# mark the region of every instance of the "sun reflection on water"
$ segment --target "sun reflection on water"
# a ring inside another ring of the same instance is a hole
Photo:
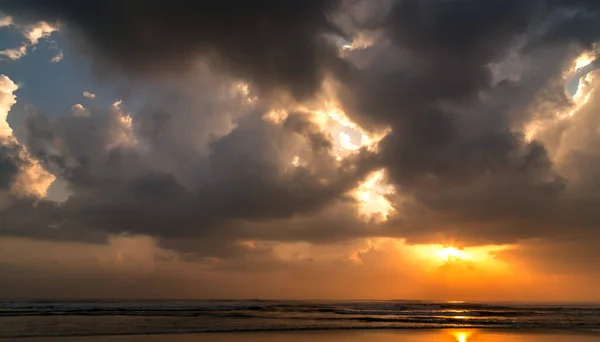
[[[472,331],[462,330],[454,330],[456,331],[451,331],[450,335],[458,342],[468,342],[470,337],[471,337],[473,332]]]

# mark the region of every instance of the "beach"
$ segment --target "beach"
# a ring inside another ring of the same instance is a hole
[[[600,334],[592,334],[600,331],[600,306],[592,304],[568,305],[448,302],[404,301],[272,301],[248,300],[242,301],[30,301],[0,302],[0,338],[45,342],[60,341],[79,341],[83,338],[90,341],[183,341],[339,341],[427,341],[565,341],[600,341]]]
[[[16,338],[5,339],[2,341],[45,342],[165,342],[255,342],[265,341],[298,342],[401,342],[409,341],[414,342],[446,341],[451,342],[561,342],[567,341],[574,342],[591,342],[600,341],[600,334],[550,330],[538,331],[531,330],[523,331],[476,330],[464,329],[435,329],[433,330],[383,330],[361,331],[350,330],[346,331],[277,332],[235,333],[172,334],[160,335],[139,335],[109,336],[75,337],[29,338],[24,339]]]

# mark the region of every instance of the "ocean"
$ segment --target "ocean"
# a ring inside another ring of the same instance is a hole
[[[561,305],[402,301],[278,301],[247,300],[243,301],[11,301],[0,302],[0,338],[76,336],[178,334],[205,333],[258,332],[361,330],[410,329],[482,329],[509,330],[530,329],[575,331],[596,334],[600,333],[600,305]]]

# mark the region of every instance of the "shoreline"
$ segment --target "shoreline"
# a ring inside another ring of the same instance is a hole
[[[101,334],[44,335],[12,336],[0,337],[0,341],[8,341],[13,340],[24,341],[57,342],[66,339],[76,341],[80,339],[96,339],[101,340],[110,339],[110,341],[123,339],[136,340],[140,338],[161,339],[161,337],[170,336],[174,338],[190,336],[203,337],[216,337],[220,336],[235,337],[243,336],[250,337],[264,336],[266,337],[292,335],[320,335],[379,334],[405,334],[440,335],[456,333],[481,334],[487,335],[491,334],[508,336],[515,335],[525,336],[530,335],[540,336],[544,335],[561,336],[596,336],[600,342],[600,329],[592,329],[539,328],[495,327],[374,327],[354,327],[329,329],[318,327],[308,328],[282,329],[273,329],[269,330],[261,329],[229,330],[207,330],[173,332],[127,333],[117,334],[111,333]]]

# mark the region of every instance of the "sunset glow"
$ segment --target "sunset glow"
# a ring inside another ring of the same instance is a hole
[[[471,337],[472,333],[471,331],[452,331],[451,334],[451,336],[453,336],[456,342],[468,342],[470,337]]]
[[[437,256],[443,260],[461,259],[465,259],[467,260],[471,259],[469,255],[462,250],[454,247],[443,247],[443,248],[439,250],[436,252]]]
[[[592,342],[600,324],[600,228],[600,0],[185,0],[0,0],[0,339],[71,340],[201,341],[356,342]]]

